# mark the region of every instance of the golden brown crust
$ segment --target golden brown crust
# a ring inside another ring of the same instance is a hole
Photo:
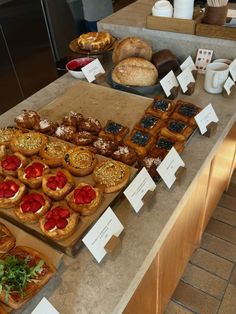
[[[62,165],[63,158],[66,152],[68,151],[69,147],[67,144],[61,141],[57,140],[53,141],[54,140],[51,140],[47,143],[41,148],[39,153],[43,160],[46,164],[52,167],[58,167]]]
[[[172,113],[174,111],[176,102],[168,99],[163,98],[159,96],[156,96],[153,101],[151,105],[146,109],[146,113],[157,117],[163,120],[168,119]]]
[[[96,119],[92,117],[88,117],[87,119],[83,120],[80,124],[80,129],[85,131],[90,132],[94,134],[98,134],[99,132],[102,128],[101,123]]]
[[[81,113],[73,112],[75,111],[70,111],[68,115],[67,115],[63,118],[62,123],[63,125],[72,126],[78,129],[79,129],[80,124],[84,119],[83,115]]]
[[[116,149],[117,145],[115,141],[100,137],[96,137],[98,138],[92,144],[96,151],[96,153],[107,157],[111,156],[115,149]]]
[[[76,127],[70,125],[66,125],[62,124],[57,127],[57,128],[54,135],[58,138],[62,140],[69,141],[73,138],[73,136],[76,132],[77,131]]]
[[[146,156],[151,147],[154,143],[155,142],[155,138],[150,134],[146,132],[143,132],[134,128],[126,140],[125,138],[125,144],[131,147],[136,151],[137,155],[142,156]]]
[[[92,51],[90,52],[102,51],[109,47],[113,40],[113,37],[107,32],[88,32],[90,33],[86,33],[79,36],[78,41],[78,45],[80,49],[87,50]]]
[[[156,117],[148,114],[145,114],[135,126],[135,128],[144,132],[147,132],[154,136],[157,135],[157,134],[161,128],[165,125],[165,122],[159,118]]]
[[[4,289],[0,295],[0,301],[7,304],[7,305],[14,309],[18,309],[19,308],[33,297],[49,280],[52,276],[55,271],[55,267],[53,266],[51,262],[49,262],[47,257],[45,257],[42,253],[35,250],[35,249],[23,246],[18,246],[9,252],[9,255],[17,256],[22,257],[30,256],[33,260],[34,259],[38,261],[43,260],[46,262],[43,266],[44,270],[44,274],[40,276],[39,276],[38,280],[33,283],[35,284],[31,284],[29,289],[26,291],[26,295],[21,299],[19,301],[15,301],[13,297],[10,294],[9,298],[8,303],[6,303],[5,293]]]
[[[96,165],[97,164],[97,160],[95,154],[94,154],[90,151],[84,147],[77,147],[70,149],[65,155],[63,161],[63,166],[71,173],[76,176],[85,176],[91,173]]]
[[[67,195],[66,200],[68,204],[74,211],[79,213],[83,216],[91,215],[92,214],[97,210],[100,205],[102,201],[103,194],[101,189],[93,186],[87,183],[80,182],[76,187],[71,193]],[[81,204],[77,202],[76,201],[76,190],[78,190],[86,186],[89,186],[95,193],[96,195],[94,199],[89,203]]]
[[[128,180],[129,182],[130,172],[128,166],[120,162],[112,160],[107,160],[105,161],[99,162],[97,166],[95,168],[93,174],[94,181],[98,184],[105,187],[104,192],[107,193],[112,193],[118,191],[127,184]]]
[[[3,184],[10,181],[11,182],[13,181],[19,188],[14,195],[15,196],[10,197],[6,197],[6,195],[0,195],[3,197],[0,197],[0,208],[10,208],[16,206],[20,201],[26,190],[26,188],[24,184],[17,179],[13,177],[9,176],[8,175],[0,185],[0,194],[2,194],[2,190],[1,188],[2,184]],[[10,190],[11,190],[11,188],[7,189]]]
[[[37,123],[35,124],[34,129],[36,131],[44,134],[51,135],[55,132],[58,126],[58,123],[54,123],[53,121],[46,119],[42,119]]]
[[[196,126],[197,124],[194,118],[202,109],[191,103],[182,101],[183,100],[179,100],[178,99],[176,108],[171,117],[173,119],[182,121],[190,125],[191,126]]]
[[[32,190],[29,194],[22,198],[22,199],[19,205],[15,210],[15,214],[22,222],[27,223],[33,223],[38,222],[41,217],[46,214],[46,213],[49,209],[51,204],[51,200],[44,194],[41,192]],[[33,194],[38,194],[42,196],[45,202],[45,203],[38,211],[34,212],[30,211],[28,212],[24,212],[21,207],[26,201],[25,197],[26,197]]]
[[[184,142],[174,142],[174,141],[160,135],[161,136],[158,136],[155,142],[151,148],[149,152],[150,156],[155,158],[160,157],[158,158],[163,159],[168,153],[172,147],[175,147],[176,151],[180,153],[183,151],[184,147]]]
[[[33,129],[38,122],[39,122],[40,118],[40,117],[36,111],[23,109],[21,114],[19,115],[15,118],[15,122],[17,126],[18,127],[24,129]]]
[[[99,136],[111,140],[118,142],[121,142],[128,133],[129,132],[129,128],[122,125],[111,120],[108,120],[104,128],[99,132]]]
[[[184,122],[172,119],[169,119],[165,127],[161,129],[160,134],[161,135],[170,139],[176,142],[186,141],[193,132],[194,130],[193,128],[189,126],[185,123]]]
[[[59,169],[55,169],[54,173],[51,173],[43,176],[42,181],[42,189],[44,193],[54,200],[59,200],[64,199],[65,196],[72,190],[75,185],[74,180],[70,173],[65,169],[57,168]],[[50,180],[51,180],[54,179],[54,183],[52,183],[53,188],[51,187],[50,186]],[[64,179],[63,176],[67,179],[63,182]],[[62,182],[62,185],[60,185],[60,182]],[[56,184],[55,188],[53,185]],[[61,179],[61,175],[62,173],[62,177]]]
[[[17,135],[13,137],[10,143],[10,147],[13,152],[19,152],[23,154],[23,155],[30,156],[37,154],[39,151],[47,141],[47,137],[44,135],[40,133],[34,132],[27,132],[29,133],[25,133]]]
[[[118,146],[116,150],[113,152],[112,157],[112,158],[116,160],[124,163],[128,165],[133,165],[137,159],[137,155],[134,149],[126,145],[122,144],[123,145]]]
[[[95,139],[96,141],[97,136],[87,131],[81,131],[74,134],[71,140],[71,142],[78,146],[87,146],[92,144]]]
[[[5,128],[1,128],[0,131],[0,145],[6,145],[8,148],[10,145],[10,141],[11,143],[12,138],[22,133],[20,130],[13,127],[7,127]]]
[[[27,164],[27,160],[25,156],[24,156],[20,153],[17,152],[10,155],[7,155],[2,158],[1,157],[0,166],[0,175],[1,173],[4,177],[7,176],[12,176],[17,177],[17,171],[23,167]],[[19,167],[18,165],[18,161],[20,162]],[[12,168],[12,162],[14,168]],[[16,160],[14,160],[15,159],[16,157]],[[14,166],[15,164],[15,168]],[[13,156],[13,159],[12,158]]]
[[[0,222],[0,257],[1,257],[7,253],[9,251],[15,246],[16,240],[12,233],[10,231],[4,224]]]

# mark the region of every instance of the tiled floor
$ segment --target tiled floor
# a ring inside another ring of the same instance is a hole
[[[189,314],[193,313],[202,314],[236,314],[236,171],[232,179],[230,187],[226,193],[224,193],[204,233],[200,247],[194,253],[189,263],[186,268],[184,273],[166,309],[165,314]]]

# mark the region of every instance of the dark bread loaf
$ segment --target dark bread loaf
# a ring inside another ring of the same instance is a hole
[[[178,70],[179,69],[179,65],[178,61],[176,57],[170,50],[166,49],[162,50],[161,50],[153,54],[151,61],[154,64],[158,71],[159,78],[161,78],[165,76],[169,71],[173,70],[174,72]]]

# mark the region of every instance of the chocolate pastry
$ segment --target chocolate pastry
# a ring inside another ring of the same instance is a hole
[[[75,111],[70,111],[69,114],[64,117],[62,121],[62,124],[69,126],[72,126],[79,129],[80,124],[84,119],[83,115],[81,113],[73,112]]]
[[[114,141],[109,140],[99,137],[93,142],[93,147],[95,147],[98,154],[105,156],[111,156],[115,149],[116,149],[117,145]]]
[[[137,156],[135,150],[130,147],[126,145],[119,145],[116,150],[113,152],[112,157],[114,159],[118,161],[120,161],[124,163],[129,165],[133,165],[135,162],[137,158]]]
[[[184,147],[184,146],[183,142],[174,142],[174,141],[162,136],[159,136],[156,140],[154,144],[151,148],[149,152],[150,156],[153,157],[158,157],[162,160],[168,153],[171,149],[172,147],[176,147],[175,148],[179,153],[183,151]]]
[[[144,167],[145,167],[151,176],[154,180],[158,180],[160,177],[156,170],[156,169],[160,164],[162,160],[160,157],[152,157],[148,155],[149,156],[147,156],[143,158],[139,158],[138,161],[138,168],[141,169]]]
[[[96,140],[97,137],[91,133],[86,131],[82,131],[75,133],[72,137],[71,142],[75,144],[75,145],[82,146],[87,146],[92,144],[94,140]]]
[[[120,142],[124,139],[125,135],[129,132],[129,129],[126,127],[122,126],[122,125],[111,120],[108,120],[104,128],[99,132],[99,136],[102,137],[119,142]]]
[[[15,118],[15,122],[17,126],[17,127],[25,129],[34,129],[35,125],[40,121],[40,117],[37,112],[36,112],[32,110],[24,110],[26,109],[22,110],[22,113]]]
[[[147,108],[146,113],[157,117],[163,120],[168,119],[172,112],[174,111],[175,107],[175,102],[171,101],[172,100],[161,98],[160,96],[156,96],[158,97],[155,97],[151,105]]]
[[[131,133],[125,141],[125,144],[133,148],[139,156],[146,156],[150,148],[153,144],[155,142],[155,138],[150,134],[146,132],[143,132],[139,130],[134,128]]]
[[[171,119],[167,121],[167,125],[163,128],[161,129],[160,134],[165,137],[169,138],[174,141],[184,141],[193,133],[194,129],[182,121]]]
[[[183,100],[178,100],[177,102],[177,106],[171,117],[172,118],[178,120],[180,120],[190,125],[191,126],[195,126],[197,125],[195,120],[194,118],[201,110],[202,109],[198,107],[193,104],[187,102],[181,101]]]
[[[55,135],[56,137],[66,141],[70,141],[73,137],[73,136],[76,132],[76,127],[72,126],[69,126],[61,124],[62,125],[58,126],[55,132]]]
[[[158,131],[164,126],[164,122],[160,119],[154,116],[147,114],[141,118],[141,119],[135,126],[135,128],[141,130],[141,131],[145,131],[149,133],[154,136],[157,135]]]
[[[88,118],[81,122],[80,125],[81,130],[87,131],[95,134],[98,134],[102,128],[101,124],[100,123],[97,119],[90,117],[88,117]]]
[[[52,135],[56,130],[58,126],[58,124],[53,122],[53,121],[46,119],[42,119],[34,126],[34,130],[45,134]]]

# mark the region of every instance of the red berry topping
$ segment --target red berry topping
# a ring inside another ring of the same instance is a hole
[[[68,222],[65,218],[59,218],[56,222],[56,224],[59,229],[63,229],[67,226]]]
[[[24,213],[29,212],[36,213],[41,207],[45,205],[45,201],[44,197],[40,194],[36,193],[32,193],[23,197],[22,203],[21,204],[21,208]]]
[[[96,193],[93,188],[89,185],[86,185],[81,188],[78,188],[74,190],[74,202],[79,205],[88,204],[92,202],[96,197]]]
[[[49,230],[53,229],[56,225],[56,221],[53,219],[49,219],[45,222],[44,226],[45,230],[49,231]]]
[[[45,168],[44,164],[43,164],[39,162],[35,162],[33,163],[29,166],[25,168],[25,177],[28,179],[37,178],[41,176],[42,176],[44,168]]]
[[[17,170],[20,167],[21,163],[21,159],[14,155],[10,155],[5,157],[4,157],[1,162],[1,166],[6,170],[13,171]]]
[[[67,179],[64,173],[60,171],[58,171],[55,176],[53,176],[49,177],[47,184],[47,187],[54,191],[58,188],[59,189],[63,189],[67,182]]]
[[[44,225],[44,226],[47,231],[52,229],[56,226],[60,229],[64,229],[68,223],[67,218],[71,217],[70,216],[70,211],[66,208],[59,206],[57,206],[50,210],[46,215],[46,222]],[[54,223],[54,224],[52,223],[53,221]]]
[[[14,181],[10,180],[6,181],[5,181],[0,184],[0,198],[9,198],[14,197],[14,195],[18,192],[19,188],[19,187]]]

